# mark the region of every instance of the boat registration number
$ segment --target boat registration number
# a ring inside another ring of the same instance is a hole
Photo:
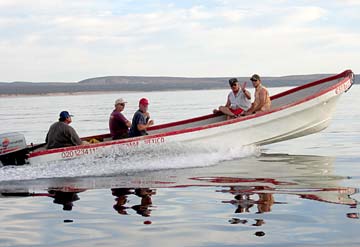
[[[96,152],[96,148],[89,148],[87,149],[81,149],[65,151],[61,153],[61,157],[64,158],[72,158],[80,156],[94,154]]]

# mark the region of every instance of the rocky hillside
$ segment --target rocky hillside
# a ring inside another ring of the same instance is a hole
[[[50,83],[15,82],[11,83],[0,83],[0,95],[22,95],[41,94],[64,93],[93,92],[104,91],[154,91],[177,90],[197,90],[216,89],[227,88],[229,77],[205,78],[170,77],[153,77],[131,76],[107,76],[87,79],[79,82],[69,83],[54,82]],[[268,87],[291,86],[295,86],[330,76],[329,74],[316,74],[312,75],[300,75],[277,77],[262,77],[263,84]],[[239,81],[249,81],[249,77],[238,77]],[[251,86],[250,82],[247,86]]]

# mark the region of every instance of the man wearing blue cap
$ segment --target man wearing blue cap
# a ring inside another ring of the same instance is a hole
[[[51,126],[48,132],[45,140],[47,149],[59,148],[64,147],[80,145],[83,144],[81,140],[74,129],[69,125],[72,121],[71,117],[73,116],[66,111],[62,111],[59,116],[59,121],[51,125]]]

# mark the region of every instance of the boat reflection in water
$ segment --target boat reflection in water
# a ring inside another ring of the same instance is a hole
[[[55,188],[51,189],[50,188],[48,192],[41,193],[33,192],[18,192],[18,190],[13,192],[6,191],[1,193],[1,196],[5,198],[8,197],[48,197],[53,198],[53,203],[56,204],[62,205],[64,211],[72,211],[74,204],[72,204],[76,201],[80,200],[78,193],[85,191],[87,191],[85,189],[81,189],[71,188],[63,187],[65,188]]]
[[[252,157],[238,160],[226,161],[216,166],[187,169],[175,169],[141,172],[105,177],[63,178],[44,179],[25,181],[12,181],[0,182],[0,189],[4,200],[10,196],[18,196],[49,197],[53,198],[53,203],[63,205],[63,210],[73,210],[80,199],[79,192],[85,197],[90,190],[99,190],[102,194],[108,190],[108,195],[100,196],[98,191],[97,200],[100,208],[104,206],[103,200],[111,195],[114,212],[121,217],[136,215],[148,218],[143,224],[151,224],[154,220],[151,216],[171,214],[171,212],[156,212],[167,207],[156,207],[157,203],[164,205],[171,203],[178,204],[177,192],[192,191],[193,195],[188,199],[192,206],[198,203],[197,197],[205,196],[217,202],[207,206],[212,209],[226,205],[233,206],[234,210],[223,214],[229,224],[242,224],[247,226],[256,227],[262,226],[267,220],[263,216],[273,211],[275,205],[282,205],[281,211],[289,202],[283,195],[296,197],[301,199],[326,203],[341,204],[349,206],[348,212],[344,212],[344,216],[353,219],[359,218],[359,214],[353,211],[359,203],[352,196],[358,193],[358,188],[344,187],[340,184],[352,178],[332,175],[335,158],[320,156],[306,156],[279,154],[262,154],[258,157]],[[255,236],[264,236],[266,232],[256,231]],[[175,198],[164,198],[164,195]]]
[[[280,194],[295,195],[299,196],[300,198],[314,200],[329,203],[342,204],[350,206],[350,208],[356,208],[358,202],[350,197],[358,191],[353,188],[327,188],[321,189],[317,188],[312,190],[307,189],[303,191],[299,189],[295,191],[276,189],[266,186],[243,186],[231,186],[218,191],[224,193],[231,193],[235,199],[226,201],[222,201],[222,203],[228,203],[236,207],[234,213],[240,216],[238,217],[234,217],[229,220],[229,224],[240,224],[258,227],[266,223],[265,219],[260,215],[271,212],[274,205],[279,204],[286,204],[289,202],[283,202],[275,200],[276,196]],[[252,222],[247,219],[240,219],[241,215],[245,215],[253,213],[258,216],[252,220]],[[358,213],[347,213],[347,218],[357,218],[359,217]],[[265,232],[261,231],[256,231],[255,235],[260,237],[265,235]],[[277,184],[282,183],[278,181],[271,181]],[[257,181],[260,183],[263,181]]]
[[[116,198],[115,200],[116,202],[114,206],[113,207],[119,214],[124,215],[128,215],[128,210],[131,209],[135,211],[138,214],[145,217],[149,217],[151,214],[152,200],[151,196],[156,194],[156,190],[155,189],[145,188],[139,188],[135,189],[127,188],[114,188],[116,189],[111,189],[112,193]],[[139,197],[141,199],[140,204],[135,205],[131,206],[127,206],[128,200],[128,196],[130,195],[135,195]]]

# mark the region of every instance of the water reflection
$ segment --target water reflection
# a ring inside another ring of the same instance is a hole
[[[348,219],[358,219],[359,215],[355,210],[359,203],[350,196],[359,193],[357,188],[340,186],[342,182],[351,178],[332,175],[335,159],[331,157],[315,156],[304,156],[280,154],[263,154],[259,157],[255,157],[239,160],[228,161],[217,166],[201,168],[174,170],[166,170],[120,175],[109,177],[100,177],[52,179],[43,179],[39,180],[0,182],[0,194],[5,198],[10,196],[25,197],[51,197],[53,203],[62,205],[62,210],[71,211],[73,207],[80,199],[80,194],[86,197],[85,191],[104,189],[108,191],[115,203],[111,202],[115,213],[123,217],[136,214],[142,217],[151,218],[159,208],[155,207],[153,200],[157,195],[157,191],[164,189],[171,189],[176,198],[177,188],[198,189],[200,196],[203,188],[208,188],[214,193],[208,197],[222,197],[211,207],[215,208],[224,205],[232,205],[234,216],[226,219],[231,224],[235,224],[259,227],[266,224],[266,219],[261,215],[270,214],[276,205],[286,204],[290,201],[279,201],[280,195],[291,195],[301,200],[348,205],[351,211],[344,213]],[[266,232],[256,232],[255,236],[264,236]],[[197,204],[197,197],[191,198],[193,204]],[[255,218],[243,217],[249,215],[257,216]],[[107,196],[100,196],[99,200],[103,200]],[[157,200],[163,203],[166,198]],[[147,224],[153,223],[148,219]]]
[[[263,213],[270,212],[272,206],[275,202],[274,197],[272,193],[256,193],[252,191],[259,191],[259,188],[255,188],[255,190],[249,190],[249,188],[245,188],[236,186],[231,186],[229,190],[221,190],[221,192],[234,194],[234,200],[226,201],[221,201],[224,203],[229,203],[237,207],[236,208],[235,213],[249,213],[251,208],[256,205],[257,211],[256,213],[260,214]],[[254,197],[256,194],[257,198],[255,200]]]
[[[66,211],[71,211],[73,207],[73,202],[80,200],[78,193],[85,191],[84,189],[75,189],[62,188],[58,189],[52,189],[47,192],[49,193],[47,196],[54,198],[53,203],[63,205],[63,210]]]
[[[113,207],[119,214],[124,215],[128,215],[127,209],[129,209],[129,207],[124,205],[129,202],[128,199],[128,195],[134,194],[134,193],[131,188],[118,188],[116,189],[111,189],[112,193],[112,195],[116,197],[115,202],[116,200],[116,205],[115,203]]]
[[[255,214],[261,214],[271,212],[271,209],[274,203],[280,203],[275,201],[273,193],[257,193],[253,192],[263,189],[258,187],[253,190],[251,188],[238,186],[230,186],[228,191],[224,189],[219,192],[230,193],[234,196],[234,200],[226,201],[222,201],[222,203],[229,203],[235,206],[236,208],[234,212],[236,214],[243,214],[250,213],[250,208],[256,207]],[[248,219],[244,219],[238,218],[240,217],[234,217],[229,220],[229,224],[236,224],[249,225],[253,227],[260,227],[266,223],[265,219],[260,217],[256,218],[251,221]],[[265,236],[265,231],[255,231],[254,235],[261,237]]]
[[[64,187],[62,188],[53,188],[48,190],[48,192],[37,193],[37,192],[20,191],[8,192],[10,191],[3,192],[0,194],[3,198],[14,197],[48,197],[53,198],[53,203],[62,205],[62,209],[65,211],[70,211],[72,210],[74,205],[73,202],[80,200],[78,193],[85,191],[87,190],[83,189],[80,189]]]
[[[327,188],[319,189],[319,188],[311,190],[307,189],[303,191],[299,189],[292,191],[290,189],[284,190],[273,188],[269,186],[243,186],[239,185],[235,186],[224,187],[216,192],[224,193],[228,193],[233,196],[233,200],[223,200],[222,203],[232,205],[235,207],[234,214],[237,217],[232,217],[227,221],[232,225],[236,224],[258,228],[267,223],[266,218],[261,215],[271,213],[273,206],[277,204],[287,204],[288,202],[277,201],[276,196],[285,194],[286,195],[297,195],[299,198],[312,200],[329,203],[348,205],[350,209],[356,209],[359,202],[349,196],[359,192],[353,188]],[[227,181],[231,180],[234,181],[236,180],[239,184],[252,182],[256,181],[260,184],[265,181],[269,182],[269,179],[253,179],[223,178],[205,178],[209,181],[216,181],[217,184],[223,180]],[[359,213],[347,213],[345,217],[352,219],[359,219]],[[261,231],[255,230],[254,235],[258,237],[262,237],[266,235],[266,232],[262,230]],[[271,184],[285,184],[283,182],[271,180]],[[299,185],[294,183],[290,186],[297,186]],[[253,214],[255,218],[248,216]]]
[[[112,195],[116,197],[116,202],[113,207],[119,214],[124,215],[128,215],[128,210],[131,209],[135,211],[138,214],[144,217],[148,217],[151,215],[152,207],[152,196],[156,194],[156,189],[144,188],[115,188],[111,189]],[[134,195],[140,198],[140,204],[132,205],[126,205],[130,202],[127,198],[132,195]]]

